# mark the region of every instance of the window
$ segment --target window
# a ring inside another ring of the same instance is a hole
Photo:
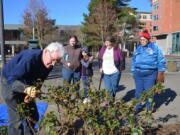
[[[157,14],[153,16],[153,20],[156,21],[158,20],[158,14]]]
[[[156,10],[158,10],[159,6],[159,4],[157,3],[153,5],[153,9]]]
[[[180,32],[172,34],[172,53],[175,54],[179,54],[180,56]]]
[[[153,26],[153,31],[158,31],[158,26]]]
[[[143,19],[147,19],[147,16],[145,15],[143,15]]]
[[[150,15],[150,19],[152,19],[152,15]]]

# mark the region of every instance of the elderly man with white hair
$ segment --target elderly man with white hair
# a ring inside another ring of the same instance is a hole
[[[11,135],[32,135],[33,133],[32,129],[33,129],[35,124],[38,120],[39,118],[37,108],[35,103],[32,99],[36,98],[37,94],[37,91],[35,86],[34,86],[38,80],[44,81],[47,77],[49,73],[52,69],[55,64],[59,61],[64,54],[64,50],[63,45],[57,42],[51,42],[45,49],[41,50],[37,49],[31,50],[24,50],[15,56],[3,67],[2,72],[1,87],[2,91],[2,95],[7,105],[8,109],[9,119],[8,134]],[[22,103],[24,102],[28,107],[34,109],[28,110],[30,112],[28,117],[30,117],[30,121],[25,120],[20,117],[17,111],[17,105]]]

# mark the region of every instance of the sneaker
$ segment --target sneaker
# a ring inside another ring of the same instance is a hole
[[[89,98],[85,98],[83,101],[84,104],[89,103],[91,103],[91,99],[88,97]]]

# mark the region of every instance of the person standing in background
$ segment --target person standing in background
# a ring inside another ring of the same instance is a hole
[[[136,88],[135,93],[135,98],[138,99],[139,99],[141,95],[144,91],[148,90],[153,87],[156,83],[159,83],[164,82],[164,73],[166,69],[166,61],[164,56],[161,50],[155,43],[151,42],[150,41],[150,35],[147,30],[144,30],[144,31],[140,33],[140,43],[137,48],[132,58],[131,69],[135,83]],[[146,108],[150,110],[152,109],[152,103],[148,101],[148,98],[147,101],[145,104]],[[141,104],[137,104],[135,108],[137,112],[141,111],[143,107],[143,105]]]
[[[81,56],[81,49],[79,45],[78,47],[78,40],[76,36],[70,36],[69,40],[69,44],[68,45],[64,47],[65,51],[64,56],[61,62],[63,63],[62,71],[62,75],[64,84],[69,83],[67,84],[71,84],[71,82],[74,84],[79,82],[80,80],[81,62],[80,64]],[[78,92],[79,87],[78,85],[77,90]]]
[[[81,79],[84,92],[84,98],[83,103],[90,103],[91,101],[90,97],[88,97],[88,89],[90,88],[90,84],[93,74],[92,63],[93,65],[93,57],[90,53],[89,55],[88,49],[87,47],[83,47],[82,49],[82,53],[81,66],[82,64],[81,73]]]
[[[115,41],[115,39],[111,36],[107,36],[105,39],[105,45],[101,48],[98,56],[100,71],[103,75],[103,79],[105,87],[105,89],[107,89],[112,97],[115,97],[116,95],[116,93],[119,87],[119,83],[121,76],[121,66],[123,58],[122,59],[122,54],[120,48],[116,46]]]

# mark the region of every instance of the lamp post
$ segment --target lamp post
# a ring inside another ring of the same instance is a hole
[[[5,59],[4,46],[4,25],[3,10],[3,0],[0,0],[0,39],[1,53],[2,63],[2,67],[5,63]]]

